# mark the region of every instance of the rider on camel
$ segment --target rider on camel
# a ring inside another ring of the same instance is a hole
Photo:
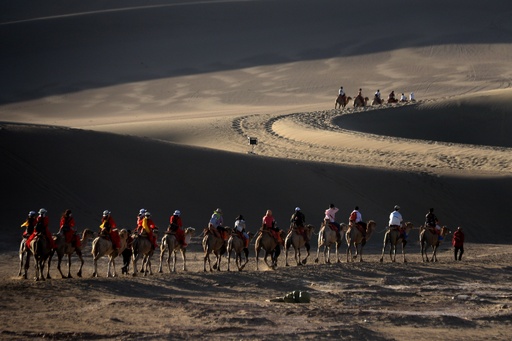
[[[343,86],[341,86],[339,90],[339,96],[345,97],[346,95],[343,89]]]
[[[357,94],[356,99],[359,98],[361,104],[362,103],[364,107],[365,102],[364,98],[362,94],[362,88],[360,88],[358,92],[358,96]]]
[[[80,239],[78,235],[76,235],[76,231],[74,230],[75,222],[70,209],[67,209],[62,215],[60,222],[60,229],[59,233],[61,233],[64,235],[66,243],[72,243],[76,248],[80,248],[81,244]]]
[[[182,228],[183,224],[182,223],[181,214],[180,210],[175,210],[175,211],[172,216],[171,214],[170,220],[170,224],[166,233],[174,233],[178,242],[183,246],[181,247],[187,247],[188,244],[185,241],[185,236],[184,232]]]
[[[335,221],[335,216],[336,214],[339,210],[335,205],[331,203],[329,208],[325,210],[325,214],[324,221],[328,220],[332,228],[334,225],[338,240],[341,236],[341,228],[339,223]]]
[[[265,230],[269,231],[274,238],[275,238],[278,243],[278,244],[283,245],[284,243],[279,232],[279,228],[277,228],[275,219],[274,218],[271,210],[267,210],[265,215],[262,219],[262,229]]]
[[[222,211],[219,207],[213,213],[210,219],[208,226],[209,231],[213,233],[214,235],[223,239],[224,241],[224,233],[223,233],[225,230],[223,226],[224,224],[223,220]]]
[[[391,92],[388,97],[388,103],[392,103],[396,102],[394,91],[391,91]]]
[[[363,242],[362,240],[363,246],[366,242],[366,223],[362,221],[362,216],[360,212],[359,211],[359,207],[357,206],[356,205],[354,209],[351,213],[349,217],[349,225],[351,226],[358,227],[363,236]]]
[[[148,240],[150,241],[154,249],[158,248],[156,237],[153,232],[154,229],[156,229],[156,225],[154,223],[151,218],[151,213],[146,211],[144,214],[144,218],[142,221],[142,230],[146,232]]]
[[[297,207],[296,206],[295,211],[292,215],[290,221],[292,229],[293,227],[297,228],[298,233],[302,235],[304,238],[306,247],[309,247],[309,237],[308,239],[304,226],[305,228],[305,216],[302,212],[300,208],[301,207]]]
[[[34,211],[30,211],[28,214],[27,218],[23,224],[19,227],[25,228],[25,230],[22,235],[22,239],[23,237],[25,239],[30,237],[30,236],[33,232],[37,222],[37,213]]]
[[[49,220],[47,216],[47,209],[41,208],[38,213],[39,214],[36,220],[36,224],[33,232],[27,240],[26,245],[29,250],[30,248],[30,243],[35,237],[38,233],[42,233],[46,237],[47,241],[52,249],[56,249],[57,246],[50,231],[48,226],[49,224]]]
[[[137,226],[135,230],[135,232],[140,234],[142,231],[143,230],[142,225],[143,220],[147,211],[147,210],[143,208],[141,209],[140,209],[138,214],[137,217]]]
[[[443,238],[440,234],[441,230],[438,219],[434,213],[434,208],[430,208],[428,213],[426,214],[425,219],[425,224],[431,231],[433,233],[438,235],[438,240],[442,240]]]
[[[249,236],[245,230],[246,224],[243,215],[239,215],[236,219],[234,226],[235,227],[235,231],[242,240],[243,240],[244,244],[244,248],[248,251],[249,241]]]
[[[381,94],[379,88],[375,93],[375,95],[374,96],[377,103],[381,104]]]
[[[407,242],[407,237],[409,236],[405,233],[405,229],[402,228],[403,221],[402,216],[399,212],[400,208],[397,204],[394,207],[394,211],[390,213],[389,220],[389,228],[392,229],[397,229],[400,233],[401,238],[403,238],[404,242],[404,247]]]
[[[120,249],[120,239],[119,234],[117,230],[115,221],[114,221],[109,210],[104,210],[100,226],[100,234],[106,238],[111,240],[114,249],[117,251]]]

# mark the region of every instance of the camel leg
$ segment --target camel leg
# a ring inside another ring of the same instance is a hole
[[[82,277],[82,271],[84,263],[84,260],[81,252],[82,251],[77,249],[76,251],[78,258],[79,256],[80,264],[79,269],[77,273],[78,278],[79,277]]]
[[[161,246],[160,257],[160,261],[158,271],[159,273],[163,273],[162,264],[163,264],[163,260],[165,253],[165,248],[163,244],[163,242]],[[171,252],[169,249],[169,253]]]
[[[51,279],[50,272],[50,264],[51,260],[49,258],[48,261],[47,268],[46,279]],[[43,261],[43,265],[41,270],[42,272],[41,276],[42,275],[43,276],[44,269],[44,265],[46,262],[47,261]]]
[[[301,263],[304,265],[307,264],[307,261],[310,255],[310,245],[308,244],[306,244],[306,253],[307,253],[305,258],[303,259]]]
[[[28,250],[24,252],[25,256],[25,263],[23,273],[22,275],[21,271],[21,267],[20,270],[20,276],[21,274],[24,279],[27,279],[28,271],[30,263],[31,255],[30,257],[29,252]],[[20,257],[23,263],[23,255],[20,255]]]
[[[319,240],[318,245],[316,257],[314,261],[316,263],[320,262],[319,261],[319,257],[320,249],[322,245],[320,241]],[[325,251],[325,244],[324,246],[324,253]],[[324,261],[325,259],[325,252],[324,254]]]
[[[182,256],[183,262],[183,271],[187,271],[186,262],[186,249],[181,249],[180,251]]]
[[[132,253],[132,263],[133,271],[132,276],[137,276],[137,262],[139,258],[139,254]]]
[[[255,248],[255,252],[256,264],[256,270],[259,270],[259,265],[258,267],[259,259],[259,253],[260,249],[259,248]]]
[[[241,270],[243,270],[247,264],[249,260],[249,253],[248,249],[244,248],[243,250],[245,255],[245,261],[243,265],[241,266]]]
[[[71,273],[71,254],[68,254],[68,271],[67,278],[72,278]]]
[[[288,254],[289,246],[287,241],[285,241],[285,266],[289,266],[288,259]]]
[[[359,253],[359,261],[362,262],[363,262],[362,255],[363,257],[363,247],[361,243],[359,250],[358,255]],[[356,247],[357,249],[357,244]]]
[[[405,246],[404,242],[402,242],[402,246],[403,262],[405,263],[407,262],[405,254]]]
[[[229,248],[227,251],[228,264],[227,267],[227,271],[230,271],[230,263],[231,255],[231,251]],[[235,256],[235,263],[236,261],[236,254]]]

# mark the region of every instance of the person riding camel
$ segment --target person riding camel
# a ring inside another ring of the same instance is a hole
[[[269,231],[274,238],[277,242],[278,244],[283,245],[284,245],[284,241],[283,241],[279,232],[280,231],[278,227],[276,226],[276,222],[272,214],[272,210],[267,210],[265,215],[262,219],[262,230],[264,230]]]
[[[349,225],[352,226],[357,227],[362,234],[363,236],[363,242],[362,240],[363,246],[366,242],[366,224],[367,223],[363,222],[361,213],[359,211],[359,207],[355,206],[354,210],[351,213],[349,217]]]
[[[249,236],[245,230],[246,226],[246,224],[243,215],[239,215],[236,219],[234,224],[235,230],[235,231],[240,238],[241,238],[244,243],[244,247],[248,252],[249,240]]]
[[[336,214],[339,210],[335,205],[331,203],[328,209],[325,210],[325,212],[324,221],[328,221],[332,229],[335,230],[339,238],[341,228],[339,223],[335,221],[335,216]]]
[[[60,225],[60,229],[59,233],[61,233],[64,235],[66,243],[72,243],[76,248],[80,248],[81,246],[80,238],[79,237],[74,229],[75,223],[74,217],[72,216],[72,212],[69,208],[61,215]]]
[[[155,235],[154,234],[153,230],[156,229],[156,226],[151,218],[151,213],[146,211],[144,214],[144,217],[142,221],[142,227],[144,232],[145,230],[148,239],[151,243],[154,249],[158,248],[157,239]]]
[[[396,100],[395,96],[394,91],[391,91],[391,92],[388,97],[388,103],[392,103],[396,102]]]
[[[23,240],[24,239],[29,238],[32,234],[36,225],[37,221],[37,213],[34,211],[30,211],[28,214],[27,218],[24,223],[19,227],[24,228],[25,228],[25,230],[22,235]]]
[[[383,103],[381,101],[381,94],[379,88],[375,93],[374,98],[377,103],[379,104]]]
[[[296,207],[294,212],[291,217],[290,221],[292,229],[293,227],[297,228],[298,233],[302,235],[305,241],[305,244],[308,245],[309,243],[309,239],[307,235],[304,226],[305,228],[305,216],[302,212],[300,208],[301,207]]]
[[[400,102],[407,102],[407,98],[404,93],[402,93],[400,98]]]
[[[113,219],[109,210],[104,210],[100,226],[100,235],[111,240],[113,248],[117,251],[120,249],[120,237],[114,219]]]
[[[401,238],[404,240],[404,247],[407,242],[407,238],[408,236],[403,227],[403,220],[402,215],[399,213],[400,207],[397,205],[394,206],[394,211],[390,213],[389,220],[389,228],[392,229],[397,229],[400,233]]]
[[[440,227],[438,219],[434,213],[434,208],[430,208],[428,213],[426,214],[425,219],[425,225],[430,229],[432,233],[437,234],[440,241],[444,238],[440,235],[441,231],[441,227]]]
[[[188,244],[185,241],[185,234],[182,228],[183,226],[181,217],[181,211],[179,210],[175,210],[173,214],[170,218],[170,224],[166,233],[174,233],[178,242],[180,243],[182,247],[187,247]]]
[[[208,230],[212,233],[219,238],[222,238],[224,241],[224,232],[225,230],[223,226],[224,225],[222,211],[219,207],[213,213],[210,219],[208,226]]]
[[[343,98],[347,96],[346,95],[344,91],[343,86],[341,86],[339,90],[339,96],[342,96]]]
[[[142,223],[145,216],[145,214],[147,211],[147,210],[143,208],[141,209],[140,209],[138,214],[137,217],[137,227],[135,228],[135,232],[140,234],[143,230]]]
[[[362,93],[362,88],[360,88],[358,92],[358,95],[356,96],[356,100],[358,99],[360,100],[360,104],[361,102],[364,106],[365,101],[363,96]]]
[[[46,239],[49,244],[51,249],[56,249],[57,246],[49,229],[49,219],[46,214],[47,214],[47,209],[41,208],[38,213],[39,214],[36,220],[36,224],[32,233],[27,240],[26,243],[27,248],[30,249],[30,243],[36,236],[39,232],[40,233],[47,238]]]

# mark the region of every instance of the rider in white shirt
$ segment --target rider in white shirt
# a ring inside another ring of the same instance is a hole
[[[400,208],[397,204],[394,208],[394,211],[390,214],[389,219],[389,227],[401,227],[403,222],[402,215],[398,212]]]
[[[345,96],[345,93],[343,89],[343,86],[341,86],[339,90],[339,95],[341,96]]]

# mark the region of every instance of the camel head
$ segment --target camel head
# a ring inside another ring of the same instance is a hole
[[[408,235],[409,233],[414,227],[412,223],[413,222],[406,222],[405,225],[405,230]]]
[[[87,228],[83,230],[82,235],[82,241],[86,240],[90,238],[94,238],[96,234],[91,230]]]
[[[196,235],[195,234],[195,228],[191,227],[187,227],[184,232],[186,235],[189,234],[192,236]]]
[[[308,238],[312,238],[311,237],[314,232],[315,228],[313,225],[309,224],[307,225],[306,226],[307,234]]]
[[[451,231],[445,226],[444,226],[441,228],[440,235],[444,237],[447,235],[451,233]]]

